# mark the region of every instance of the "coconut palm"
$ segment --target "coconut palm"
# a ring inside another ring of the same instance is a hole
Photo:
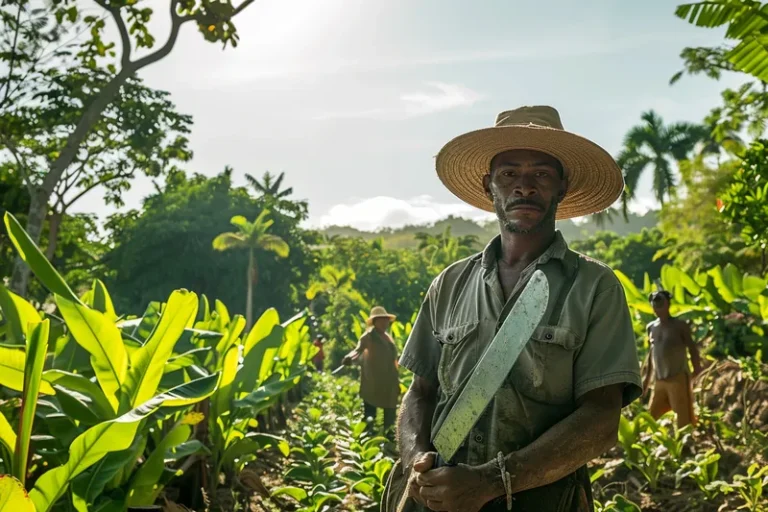
[[[292,194],[294,190],[290,187],[281,190],[282,182],[284,178],[284,173],[282,172],[278,175],[273,175],[268,171],[264,173],[261,181],[251,175],[246,173],[245,177],[249,184],[261,195],[271,197],[275,199],[283,199]]]
[[[280,236],[268,233],[274,221],[268,218],[269,210],[264,209],[253,222],[249,222],[245,217],[240,215],[232,217],[230,223],[238,228],[236,232],[227,232],[219,234],[213,241],[213,248],[220,251],[236,249],[249,251],[249,260],[247,274],[247,289],[246,308],[247,330],[252,326],[252,319],[253,289],[258,280],[258,269],[256,257],[256,252],[270,252],[281,258],[286,258],[289,254],[290,249],[287,243]]]
[[[450,226],[446,226],[445,230],[441,234],[435,235],[423,232],[418,232],[414,236],[419,242],[418,249],[422,251],[430,260],[430,266],[435,266],[444,267],[461,259],[469,256],[474,253],[479,241],[477,235],[452,236]]]
[[[665,126],[661,117],[652,110],[642,113],[643,124],[634,127],[625,135],[624,148],[618,156],[617,161],[624,174],[626,189],[622,199],[625,211],[627,202],[634,198],[638,181],[642,174],[649,168],[653,174],[653,189],[657,200],[662,203],[673,195],[676,187],[673,165],[688,158],[699,144],[709,145],[711,138],[710,129],[701,125],[689,123],[677,123]]]

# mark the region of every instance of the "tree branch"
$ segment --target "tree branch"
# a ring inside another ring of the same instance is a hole
[[[101,185],[104,185],[112,181],[125,178],[130,178],[134,172],[126,172],[124,173],[118,173],[111,176],[107,176],[93,183],[81,191],[73,198],[69,201],[63,204],[63,211],[66,211],[69,207],[86,194],[95,188]]]
[[[0,109],[2,109],[6,102],[7,102],[11,92],[11,82],[13,78],[13,74],[20,26],[20,18],[23,4],[19,3],[15,24],[15,29],[9,64],[8,77],[5,86],[5,93],[3,98],[0,102]]]
[[[117,26],[120,35],[122,47],[121,65],[124,69],[130,65],[131,49],[131,42],[130,37],[119,7],[114,7],[109,5],[103,0],[94,0],[97,4],[109,12],[112,16]]]
[[[35,194],[35,188],[29,176],[28,168],[22,155],[18,151],[14,142],[0,132],[0,139],[15,159],[20,173],[22,177],[22,181],[27,188],[30,195]]]
[[[255,1],[253,0],[245,0],[242,4],[235,9],[231,17],[233,17],[237,15]]]
[[[170,6],[171,22],[171,30],[168,39],[164,45],[155,52],[135,61],[130,64],[132,74],[140,69],[160,60],[168,55],[175,45],[181,25],[194,19],[192,16],[179,16],[177,12],[179,0],[172,0]]]

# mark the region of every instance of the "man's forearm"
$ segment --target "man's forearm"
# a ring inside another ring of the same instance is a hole
[[[436,405],[434,397],[426,396],[410,388],[403,398],[400,410],[398,425],[398,433],[401,458],[405,468],[410,468],[416,454],[430,450],[430,434],[432,419]]]
[[[512,494],[532,488],[550,484],[572,473],[589,461],[595,458],[609,449],[616,443],[621,403],[621,394],[618,390],[618,405],[616,402],[615,389],[608,388],[591,393],[599,393],[596,400],[592,400],[583,404],[573,413],[552,427],[529,445],[506,456],[506,467],[512,477]],[[599,403],[601,395],[605,395],[605,403]]]

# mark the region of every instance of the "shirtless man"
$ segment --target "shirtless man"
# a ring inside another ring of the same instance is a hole
[[[692,339],[690,326],[683,320],[670,316],[669,309],[671,296],[668,291],[658,291],[650,295],[649,300],[658,318],[648,324],[646,330],[650,340],[651,347],[648,359],[648,364],[643,384],[644,392],[647,392],[652,374],[655,378],[654,390],[650,400],[650,413],[654,418],[658,418],[672,409],[677,415],[678,428],[696,422],[693,409],[693,395],[686,351],[690,352],[694,377],[701,372],[700,358],[698,350]]]

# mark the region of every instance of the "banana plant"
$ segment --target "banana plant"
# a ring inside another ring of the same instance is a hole
[[[78,511],[87,510],[105,487],[128,490],[128,495],[116,498],[117,505],[130,501],[134,503],[155,498],[153,494],[140,491],[148,486],[148,475],[158,474],[147,470],[133,471],[144,454],[150,426],[160,427],[168,414],[177,418],[183,410],[211,395],[218,386],[221,373],[205,374],[170,388],[161,386],[166,366],[179,339],[195,320],[198,304],[198,296],[185,290],[176,290],[161,307],[159,316],[146,338],[126,343],[106,289],[99,282],[83,297],[77,297],[9,212],[4,219],[11,240],[18,252],[45,286],[53,293],[64,331],[61,337],[74,342],[88,354],[92,379],[82,374],[54,368],[44,371],[50,319],[42,320],[31,305],[6,290],[1,290],[3,314],[9,326],[5,333],[12,343],[0,353],[0,365],[10,371],[0,372],[0,384],[23,392],[20,425],[13,452],[12,472],[23,484],[26,478],[29,448],[38,393],[54,395],[47,405],[55,411],[46,418],[50,428],[54,420],[70,434],[52,439],[60,442],[58,453],[66,451],[66,463],[56,459],[45,462],[49,466],[57,466],[38,478],[30,494],[38,512],[48,511],[71,486],[73,504]],[[173,429],[173,434],[162,447],[177,446],[185,441],[177,442],[189,429]],[[8,436],[5,432],[3,446],[8,451]],[[24,322],[37,317],[38,323]],[[25,348],[15,348],[22,340]],[[119,457],[106,456],[117,451]],[[97,467],[88,469],[101,460]]]
[[[35,512],[34,506],[21,483],[11,475],[0,475],[0,512]]]

